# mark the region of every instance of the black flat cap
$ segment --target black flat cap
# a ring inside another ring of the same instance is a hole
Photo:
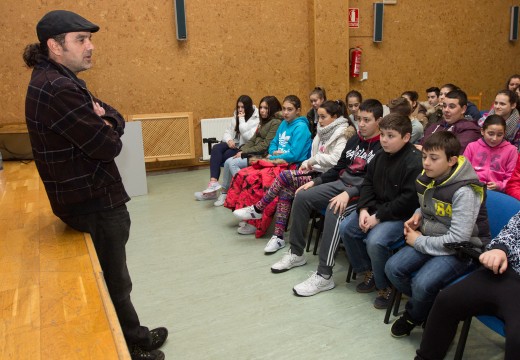
[[[38,38],[41,43],[54,36],[64,33],[86,31],[93,33],[97,32],[100,27],[94,24],[77,14],[76,13],[64,10],[55,10],[45,14],[36,26],[36,30]]]

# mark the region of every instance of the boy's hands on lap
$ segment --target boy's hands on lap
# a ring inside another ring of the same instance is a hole
[[[406,234],[406,226],[413,230],[418,230],[416,229],[420,226],[422,219],[422,214],[419,212],[415,213],[414,213],[410,219],[405,222],[405,236]]]
[[[416,230],[416,228],[419,226],[417,225],[414,230],[414,228],[411,227],[409,223],[411,219],[404,223],[404,233],[405,239],[407,244],[413,247],[417,238],[418,237],[422,235],[422,233],[421,232]],[[411,224],[413,227],[413,222]]]
[[[491,249],[493,250],[486,251],[480,255],[479,259],[483,266],[491,270],[496,274],[503,274],[506,270],[508,265],[507,260],[507,255],[503,250],[499,249]]]
[[[350,198],[347,192],[343,192],[329,200],[330,205],[329,209],[334,209],[333,213],[341,215],[345,210],[348,204]]]
[[[371,215],[370,215],[366,209],[361,209],[359,215],[359,226],[362,231],[366,233],[367,232],[378,224],[379,224],[380,221],[376,218],[375,214]]]

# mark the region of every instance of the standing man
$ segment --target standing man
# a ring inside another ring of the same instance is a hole
[[[149,329],[140,325],[139,319],[130,298],[132,284],[126,263],[125,245],[129,237],[130,219],[125,203],[130,200],[125,190],[114,159],[120,153],[122,146],[121,137],[124,131],[125,120],[115,109],[96,98],[89,92],[84,81],[76,77],[78,73],[91,68],[94,47],[90,37],[100,28],[72,11],[56,10],[48,13],[37,23],[36,30],[39,42],[27,46],[23,55],[24,61],[33,70],[26,97],[26,121],[31,141],[35,162],[45,187],[54,214],[74,229],[91,234],[109,292],[120,322],[132,359],[163,360],[165,355],[157,348],[162,346],[169,334],[166,328]]]

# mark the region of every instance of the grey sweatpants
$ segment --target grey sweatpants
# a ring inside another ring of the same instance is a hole
[[[340,218],[340,214],[334,214],[333,210],[329,209],[329,202],[332,198],[345,191],[350,195],[351,199],[358,196],[358,188],[347,186],[340,180],[332,182],[318,185],[306,190],[297,192],[293,202],[291,213],[292,222],[290,230],[290,242],[291,252],[299,256],[303,255],[306,243],[306,233],[310,216],[313,210],[318,212],[326,208],[324,226],[322,236],[320,243],[318,272],[323,275],[332,275],[332,268],[334,265],[334,255],[341,240],[338,231],[339,223],[343,217]],[[355,203],[349,201],[348,207],[344,214],[349,213],[355,208]]]

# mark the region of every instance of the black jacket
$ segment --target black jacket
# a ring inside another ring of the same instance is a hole
[[[422,157],[420,151],[415,148],[412,144],[407,143],[401,150],[394,154],[390,154],[384,151],[378,152],[373,160],[369,163],[367,173],[361,188],[360,198],[357,207],[359,213],[360,209],[367,208],[370,214],[376,213],[376,217],[382,222],[384,221],[407,220],[419,206],[415,184],[415,180],[422,170]]]

